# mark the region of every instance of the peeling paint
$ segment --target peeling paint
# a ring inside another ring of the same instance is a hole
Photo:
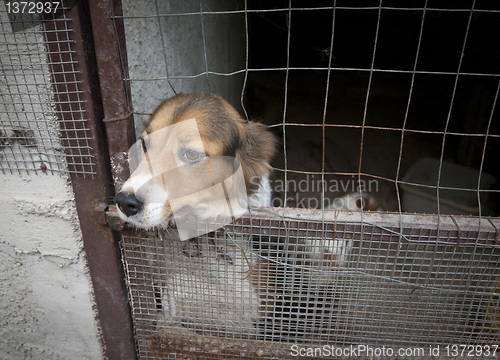
[[[111,165],[113,172],[113,179],[115,184],[118,188],[122,186],[124,181],[119,178],[125,178],[125,176],[121,176],[128,173],[128,169],[122,165],[128,163],[128,156],[127,152],[118,152],[113,155],[110,159]]]
[[[76,210],[72,201],[70,200],[46,200],[42,203],[33,201],[32,199],[25,199],[15,198],[16,206],[16,211],[18,215],[25,216],[30,214],[35,215],[59,218],[65,220],[71,221],[77,217]]]

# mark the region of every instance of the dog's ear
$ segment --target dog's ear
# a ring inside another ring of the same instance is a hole
[[[242,166],[246,184],[248,190],[255,188],[259,185],[260,178],[270,170],[270,162],[275,153],[277,141],[276,137],[270,132],[264,124],[253,122],[247,122],[243,126],[240,133],[240,143],[236,155]]]

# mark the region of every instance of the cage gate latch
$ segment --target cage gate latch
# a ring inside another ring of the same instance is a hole
[[[94,208],[94,215],[96,223],[102,225],[107,225],[114,229],[114,230],[119,231],[123,230],[126,224],[123,220],[119,218],[115,205],[109,205],[102,202],[98,202]]]

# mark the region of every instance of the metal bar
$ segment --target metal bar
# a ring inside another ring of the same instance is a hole
[[[376,68],[372,69],[368,68],[340,67],[330,67],[330,71],[339,71],[362,72],[385,73],[410,74],[443,75],[456,75],[457,72],[419,70],[415,71],[411,70],[402,70],[384,69]],[[301,70],[308,71],[329,71],[328,67],[291,67],[259,68],[248,68],[226,73],[208,71],[208,75],[227,76],[231,76],[243,73],[250,72],[277,71],[297,71]],[[130,78],[129,81],[139,82],[140,81],[167,80],[176,79],[194,79],[207,75],[207,72],[200,72],[202,73],[192,74],[178,75],[166,77],[136,78]],[[460,75],[466,76],[499,77],[500,74],[476,72],[461,72]]]
[[[127,157],[128,151],[135,141],[135,134],[134,123],[130,101],[130,95],[129,83],[124,80],[128,77],[126,56],[121,55],[126,53],[123,19],[114,19],[115,15],[122,15],[121,0],[89,0],[90,13],[92,20],[92,31],[94,35],[94,42],[102,101],[105,126],[111,163],[111,167],[116,193],[129,176]]]
[[[411,7],[365,6],[354,7],[338,6],[325,6],[323,7],[312,7],[292,8],[291,11],[308,11],[331,10],[335,9],[342,10],[357,10],[361,11],[368,10],[377,10],[382,9],[382,10],[405,11],[421,11],[422,7]],[[251,13],[288,12],[289,8],[281,7],[283,8],[263,9],[231,10],[227,11],[204,11],[203,13],[207,15],[224,15]],[[145,18],[162,17],[194,16],[200,15],[200,12],[187,12],[183,13],[174,13],[149,15],[135,16],[121,16],[122,18],[131,19]],[[440,11],[449,12],[467,12],[471,10],[465,7],[456,9],[443,7],[441,8],[429,8],[426,10],[440,12]],[[493,9],[475,9],[474,12],[483,13],[481,12],[492,13],[499,13],[500,11],[492,8]]]
[[[490,224],[483,224],[478,233],[478,217],[441,215],[440,238],[437,237],[436,215],[384,213],[363,212],[363,222],[359,212],[313,209],[286,208],[282,213],[275,212],[265,209],[252,210],[252,214],[238,219],[232,224],[226,226],[226,231],[256,235],[284,235],[288,232],[289,236],[297,236],[307,238],[310,230],[319,223],[323,222],[327,224],[322,230],[315,230],[323,237],[337,237],[337,232],[363,225],[373,228],[371,234],[384,232],[389,234],[376,240],[394,241],[398,242],[398,238],[389,238],[389,235],[401,235],[403,242],[410,243],[445,243],[458,245],[475,244],[497,246],[497,228],[500,224],[500,220],[488,217]],[[116,207],[112,205],[105,208],[96,208],[100,218],[105,214],[107,224],[117,230],[130,230],[126,224],[118,217]],[[287,226],[280,224],[283,218],[287,218]],[[420,229],[419,233],[411,233],[414,228]],[[476,239],[479,234],[481,236],[480,240]],[[309,227],[304,227],[307,221]],[[261,226],[264,222],[267,226]],[[401,229],[399,225],[401,220]]]
[[[92,35],[89,31],[90,18],[88,12],[88,4],[84,1],[72,1],[66,4],[69,8],[64,15],[70,21],[64,22],[45,19],[46,35],[49,57],[55,64],[59,59],[69,57],[69,54],[58,53],[58,40],[69,40],[73,48],[78,70],[75,75],[82,93],[78,96],[85,101],[82,105],[87,120],[84,125],[89,134],[88,144],[92,149],[95,174],[83,177],[70,172],[88,265],[93,285],[97,310],[97,319],[100,325],[103,347],[106,357],[110,359],[136,359],[132,324],[119,253],[115,235],[107,225],[99,224],[99,220],[95,215],[94,208],[99,200],[103,201],[112,195],[110,166],[108,160],[106,141],[102,138],[103,128],[102,123],[97,120],[102,118],[102,109],[99,96],[97,75],[91,70],[95,67],[95,58],[93,53]],[[65,104],[57,102],[60,96],[74,100],[77,96],[67,93],[64,82],[64,72],[69,65],[65,62],[59,66],[61,71],[53,75],[55,81],[56,103],[59,109],[58,116],[63,127],[62,136],[67,138],[63,142],[71,143],[71,127],[83,125],[72,120],[71,104]],[[67,32],[56,31],[65,26],[69,27]],[[70,153],[68,161],[72,161]]]

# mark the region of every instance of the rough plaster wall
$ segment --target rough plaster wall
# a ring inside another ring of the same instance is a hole
[[[0,175],[1,186],[0,195],[0,286],[0,345],[2,359],[97,359],[102,358],[97,326],[93,309],[93,301],[84,250],[75,209],[72,191],[65,177],[46,175],[39,176],[13,175]]]
[[[123,11],[125,16],[134,17],[125,20],[129,73],[131,80],[132,104],[136,114],[136,132],[139,136],[143,129],[143,123],[150,117],[139,113],[150,113],[165,99],[175,95],[166,79],[167,70],[170,82],[177,93],[186,92],[212,91],[223,97],[239,110],[241,109],[240,100],[244,77],[243,73],[231,76],[217,75],[202,75],[187,79],[171,79],[177,76],[194,76],[207,71],[226,74],[245,69],[245,39],[244,16],[210,15],[203,15],[203,28],[200,15],[174,16],[155,16],[158,15],[200,12],[200,4],[198,0],[145,1],[123,0]],[[203,12],[244,9],[243,1],[225,0],[204,0],[203,5]],[[205,35],[205,47],[202,28]],[[205,64],[205,48],[207,61]],[[147,81],[133,81],[138,79]]]
[[[73,193],[66,176],[44,174],[39,170],[37,176],[32,170],[30,174],[0,173],[0,359],[10,360],[27,359],[102,359],[102,351],[95,314],[91,283],[87,268],[81,233],[75,208]],[[31,100],[38,99],[44,79],[50,79],[47,64],[37,67],[37,73],[43,70],[44,75],[36,79],[24,75],[24,71],[29,68],[23,65],[31,59],[30,49],[43,49],[43,38],[31,32],[15,35],[24,44],[17,47],[19,55],[9,53],[9,47],[2,45],[0,52],[5,65],[15,61],[20,65],[8,68],[8,75],[2,79],[1,107],[4,111],[0,116],[3,125],[12,125],[19,114],[23,115],[24,125],[36,128],[36,118],[27,112],[36,107]],[[57,129],[53,115],[53,110],[45,110],[43,119],[48,129]],[[43,141],[41,137],[49,137],[48,132],[38,131],[34,139],[39,147]],[[19,146],[16,151],[21,151],[28,160],[31,148]],[[5,13],[1,11],[3,31],[9,28]],[[9,96],[10,89],[17,89],[19,96]],[[14,36],[7,33],[6,40],[11,42]],[[51,146],[61,147],[56,140]],[[51,88],[49,83],[45,83],[46,88]],[[1,152],[5,157],[9,152]],[[35,163],[38,170],[41,164]]]

